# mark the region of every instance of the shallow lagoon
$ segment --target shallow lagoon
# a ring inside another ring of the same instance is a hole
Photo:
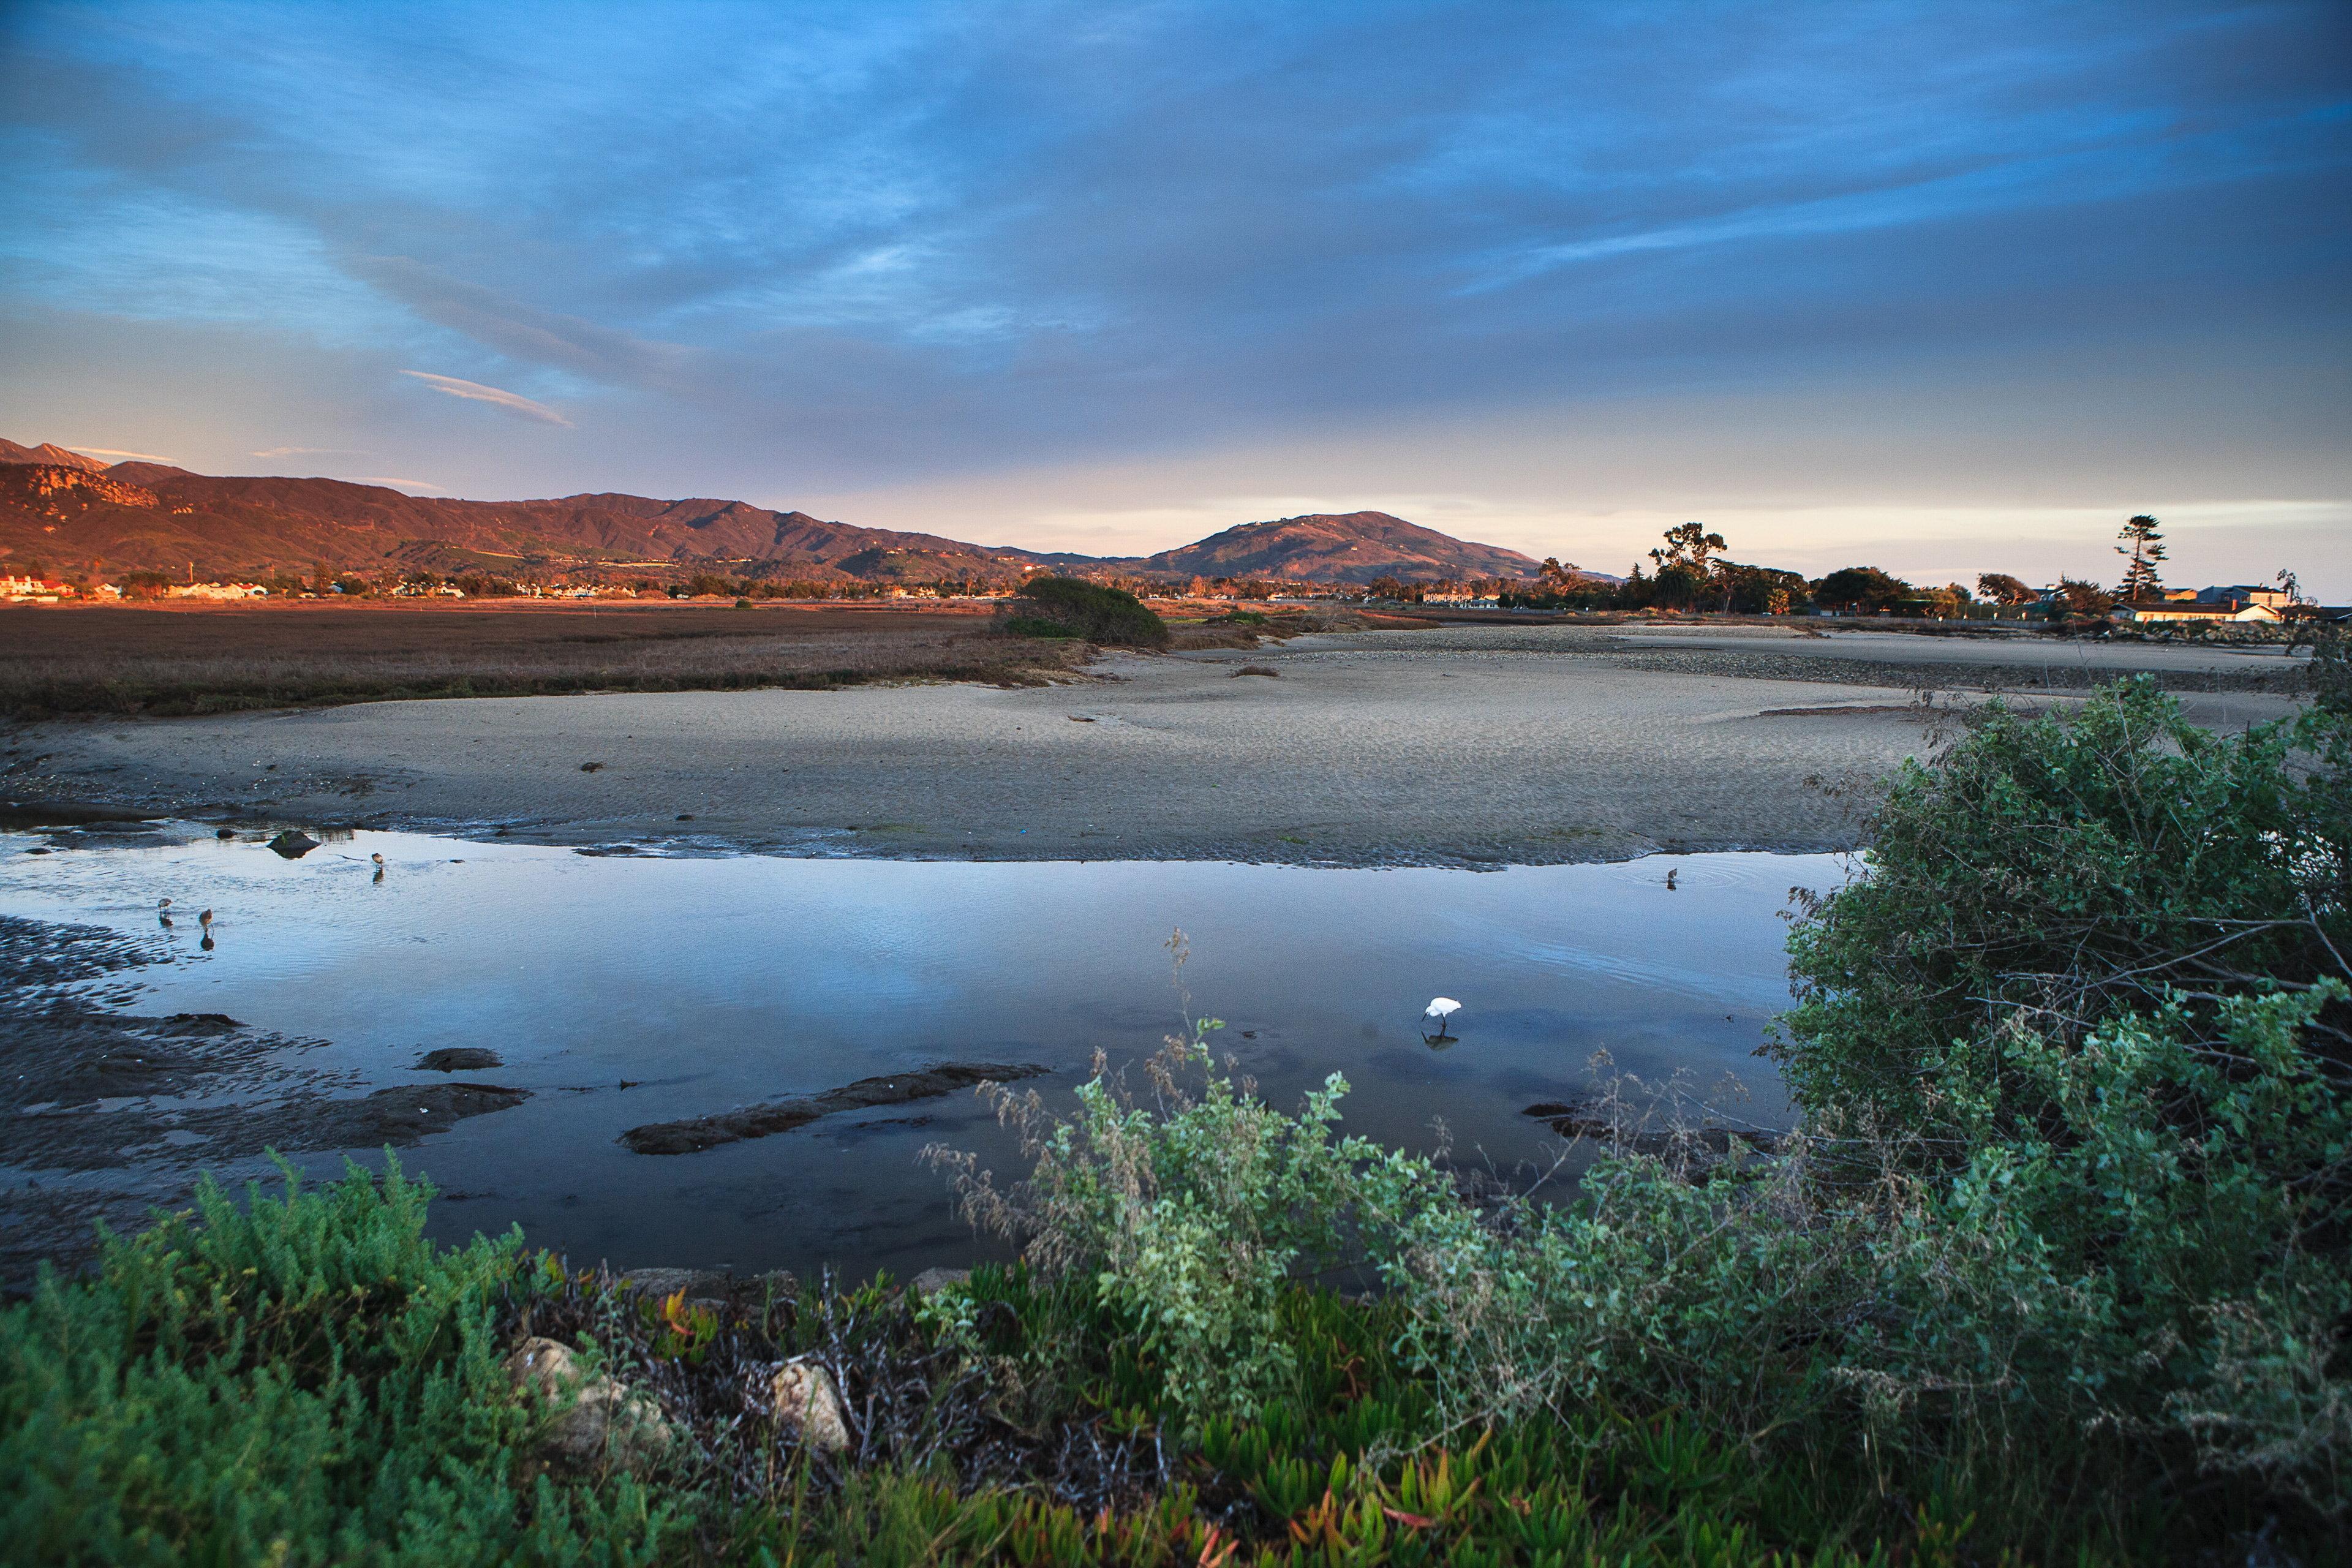
[[[436,1047],[488,1047],[504,1065],[457,1077],[532,1090],[523,1105],[462,1122],[403,1156],[446,1191],[436,1227],[450,1237],[513,1224],[579,1261],[907,1270],[970,1259],[979,1249],[919,1150],[936,1141],[978,1149],[1001,1173],[1018,1173],[1011,1142],[969,1094],[834,1117],[783,1134],[677,1157],[633,1154],[614,1142],[623,1131],[944,1061],[1035,1062],[1055,1070],[1037,1087],[1065,1096],[1099,1047],[1115,1064],[1144,1056],[1182,1022],[1165,942],[1181,927],[1192,946],[1182,980],[1196,1013],[1225,1020],[1218,1043],[1283,1106],[1335,1069],[1349,1079],[1346,1127],[1388,1142],[1429,1148],[1442,1117],[1458,1153],[1508,1167],[1559,1147],[1522,1108],[1584,1088],[1597,1049],[1644,1079],[1681,1073],[1717,1105],[1727,1073],[1747,1085],[1734,1113],[1770,1127],[1786,1115],[1771,1070],[1751,1054],[1788,994],[1782,949],[1790,888],[1835,886],[1845,871],[1838,857],[1719,854],[1496,871],[1304,868],[1197,862],[992,863],[608,855],[366,831],[287,860],[252,837],[28,851],[68,840],[0,835],[0,913],[108,927],[149,940],[167,960],[136,971],[135,1011],[224,1013],[260,1028],[327,1042],[301,1052],[304,1066],[343,1073],[353,1091],[444,1079],[414,1065]],[[1438,993],[1463,1000],[1451,1044],[1424,1043],[1419,1012]],[[168,895],[177,914],[216,910],[210,952],[189,918],[162,931],[154,903]]]

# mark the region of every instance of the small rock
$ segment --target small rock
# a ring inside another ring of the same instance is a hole
[[[601,762],[591,762],[581,764],[580,771],[592,773],[602,770],[606,765]]]
[[[724,1304],[730,1279],[724,1271],[672,1268],[649,1268],[625,1271],[617,1278],[623,1289],[646,1296],[670,1297],[683,1291],[688,1302]]]
[[[496,1053],[482,1047],[446,1047],[427,1052],[416,1064],[417,1070],[449,1072],[478,1070],[503,1066],[502,1060]]]
[[[268,841],[268,847],[283,858],[297,860],[320,847],[320,843],[300,830],[288,829],[279,833]]]
[[[850,1442],[839,1396],[830,1374],[823,1366],[798,1360],[787,1363],[776,1374],[772,1387],[778,1421],[800,1434],[804,1444],[830,1456],[846,1452]]]
[[[1275,668],[1260,665],[1247,665],[1233,671],[1232,678],[1251,677],[1279,678],[1280,672]]]
[[[539,1457],[550,1463],[575,1468],[594,1468],[609,1461],[621,1468],[634,1470],[658,1459],[671,1441],[671,1430],[650,1394],[626,1390],[607,1376],[587,1376],[573,1350],[557,1342],[536,1335],[522,1342],[503,1363],[516,1385],[554,1406],[541,1439]]]
[[[971,1272],[969,1268],[954,1268],[934,1266],[919,1272],[910,1282],[911,1288],[926,1295],[935,1294],[949,1286],[961,1284],[970,1279]]]

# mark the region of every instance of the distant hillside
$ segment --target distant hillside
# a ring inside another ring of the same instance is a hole
[[[1187,546],[1147,557],[1133,564],[1143,571],[1187,575],[1276,578],[1362,584],[1385,575],[1406,581],[1475,577],[1528,578],[1537,574],[1539,563],[1519,552],[1457,539],[1377,510],[1345,514],[1317,514],[1239,525]]]
[[[60,447],[45,443],[37,447],[28,447],[0,438],[0,464],[42,464],[95,472],[103,471],[106,466],[93,458]]]
[[[390,488],[324,479],[205,476],[164,464],[131,460],[107,468],[59,447],[0,441],[0,561],[15,570],[37,563],[52,574],[150,569],[222,579],[314,572],[472,571],[518,575],[632,571],[667,580],[696,573],[823,582],[1015,582],[1040,570],[1364,584],[1387,574],[1405,580],[1534,575],[1538,563],[1514,552],[1461,541],[1378,511],[1312,516],[1242,525],[1183,548],[1144,558],[1108,559],[975,545],[936,535],[866,528],[715,498],[665,500],[610,492],[506,503],[417,497]]]
[[[662,578],[698,570],[822,581],[1017,581],[1039,569],[1030,552],[975,546],[931,535],[863,528],[719,500],[660,500],[611,493],[511,503],[414,497],[388,488],[320,479],[215,478],[151,463],[124,463],[97,475],[36,460],[0,464],[0,560],[41,562],[48,570],[160,569],[214,576],[249,576],[281,572],[405,570],[520,572],[639,568]]]

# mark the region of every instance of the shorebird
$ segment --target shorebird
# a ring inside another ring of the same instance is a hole
[[[208,931],[214,920],[214,911],[210,909],[205,909],[198,915],[200,925]]]
[[[167,896],[158,900],[156,906],[159,911],[165,910],[171,906],[173,900]]]
[[[1678,868],[1670,869],[1666,876],[1664,885],[1668,890],[1676,890],[1676,880],[1678,874]]]
[[[1423,1016],[1424,1022],[1433,1020],[1437,1023],[1437,1038],[1446,1037],[1450,1016],[1461,1008],[1462,1004],[1452,998],[1439,996],[1432,999],[1426,1007]]]

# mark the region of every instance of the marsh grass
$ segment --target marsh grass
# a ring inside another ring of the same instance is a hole
[[[824,689],[885,680],[944,679],[1035,685],[1075,670],[1083,647],[993,634],[981,616],[930,612],[649,606],[583,611],[348,607],[170,612],[116,609],[13,611],[0,640],[0,714],[26,720],[82,713],[175,715],[391,700],[761,688]]]

